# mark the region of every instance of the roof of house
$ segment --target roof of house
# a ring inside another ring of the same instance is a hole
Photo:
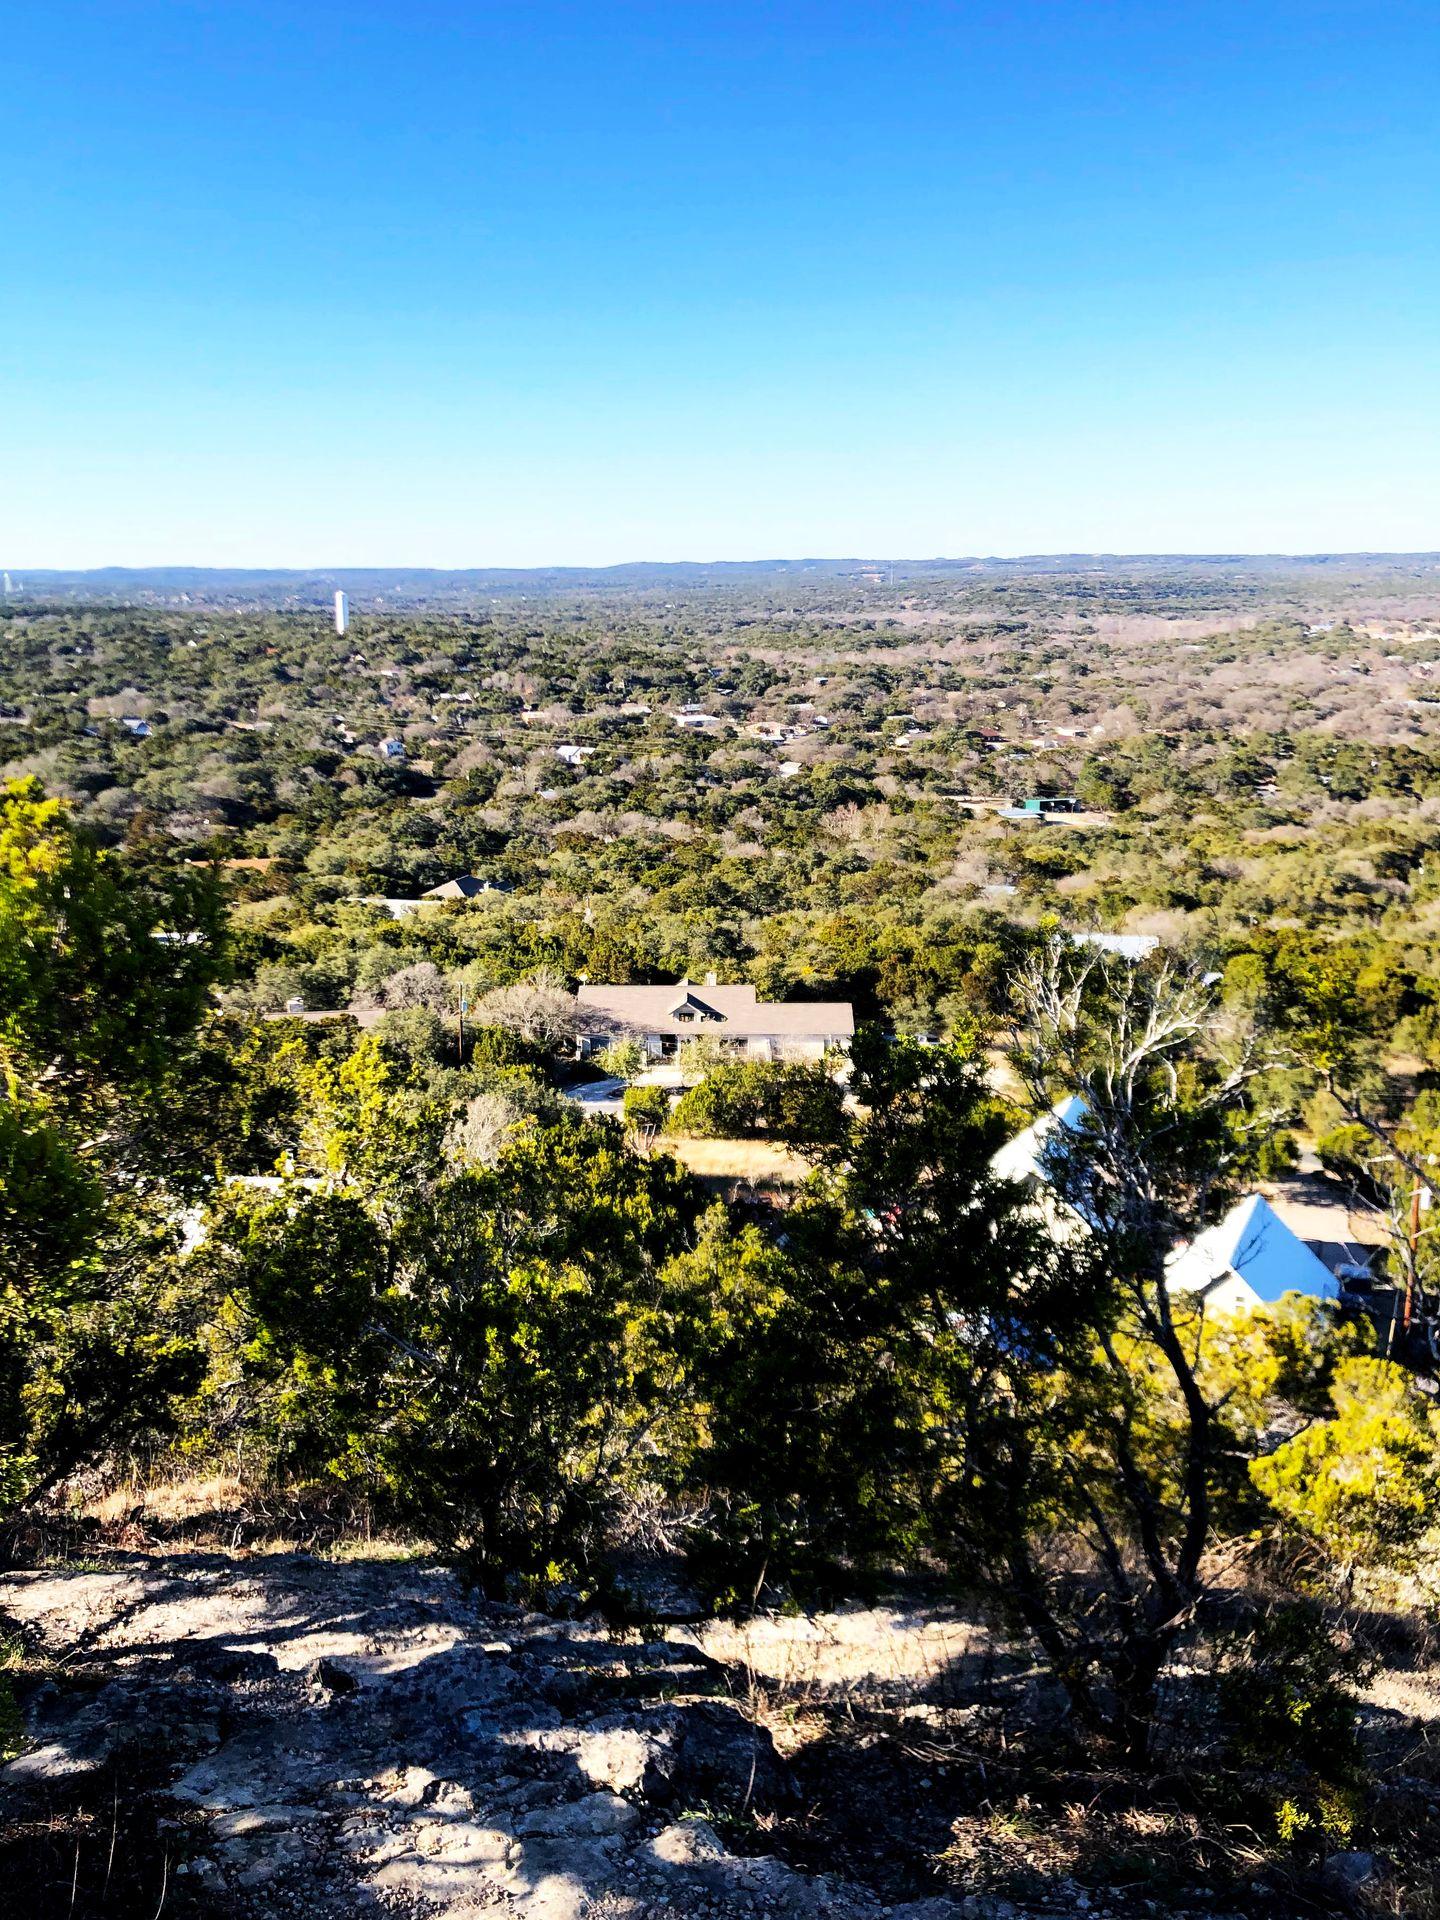
[[[1159,936],[1151,934],[1132,934],[1083,931],[1070,934],[1072,944],[1086,946],[1108,952],[1131,961],[1143,960],[1156,951],[1160,944]]]
[[[1230,1274],[1240,1278],[1263,1304],[1272,1304],[1292,1290],[1316,1298],[1334,1298],[1339,1288],[1334,1275],[1276,1214],[1262,1195],[1254,1194],[1237,1203],[1220,1222],[1198,1234],[1193,1242],[1175,1251],[1167,1264],[1167,1285],[1173,1290],[1204,1292]]]
[[[392,918],[399,919],[419,911],[426,903],[423,898],[386,897],[378,896],[362,896],[362,903],[386,910]]]
[[[362,1029],[373,1028],[385,1017],[386,1008],[355,1009],[351,1008],[327,1009],[269,1010],[261,1016],[268,1021],[296,1020],[311,1024],[350,1021]]]
[[[994,1178],[1022,1182],[1038,1180],[1050,1185],[1056,1176],[1056,1161],[1063,1153],[1065,1134],[1077,1135],[1088,1111],[1086,1103],[1080,1095],[1069,1095],[998,1150],[991,1158],[990,1170]]]
[[[493,891],[510,891],[509,883],[502,880],[481,878],[467,873],[455,877],[427,890],[422,897],[431,900],[449,900],[468,899]]]
[[[581,985],[576,996],[581,1012],[636,1032],[688,1035],[716,1025],[737,1036],[848,1037],[854,1033],[853,1006],[842,1002],[759,1002],[753,985],[694,984],[686,979],[664,985]]]

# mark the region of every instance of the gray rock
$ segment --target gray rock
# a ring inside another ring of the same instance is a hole
[[[429,1859],[470,1866],[493,1866],[506,1862],[514,1845],[514,1836],[508,1827],[459,1819],[418,1822],[412,1830],[415,1853]]]
[[[682,1719],[676,1709],[661,1709],[643,1713],[611,1713],[569,1729],[568,1750],[574,1753],[579,1771],[595,1785],[662,1803],[672,1798]]]
[[[565,1717],[571,1717],[580,1710],[591,1690],[590,1684],[585,1677],[567,1669],[551,1669],[543,1676],[538,1689],[543,1699]]]
[[[216,1850],[216,1858],[244,1887],[262,1886],[297,1865],[305,1855],[304,1841],[294,1833],[268,1832],[235,1839],[221,1844]]]
[[[467,1711],[460,1716],[461,1729],[475,1740],[498,1741],[518,1745],[542,1745],[538,1736],[562,1727],[561,1716],[555,1709],[536,1700],[521,1700],[508,1704],[500,1703]]]
[[[99,1770],[109,1757],[107,1748],[99,1743],[85,1747],[78,1747],[62,1742],[50,1742],[24,1753],[0,1769],[0,1777],[9,1782],[30,1784],[76,1777]]]
[[[590,1906],[614,1888],[616,1873],[609,1851],[614,1842],[537,1837],[527,1840],[504,1867],[493,1869],[489,1875],[509,1896],[513,1913],[525,1920],[580,1920]]]
[[[184,1666],[209,1681],[220,1684],[231,1684],[263,1681],[278,1676],[280,1669],[278,1661],[273,1654],[255,1649],[205,1646],[197,1649],[187,1657]]]
[[[319,1809],[302,1805],[279,1803],[238,1809],[219,1814],[214,1818],[212,1830],[219,1840],[240,1839],[248,1835],[275,1832],[287,1832],[293,1828],[321,1818]]]
[[[1379,1864],[1375,1853],[1362,1850],[1346,1850],[1331,1855],[1325,1864],[1324,1877],[1334,1885],[1346,1891],[1355,1891],[1366,1885],[1376,1877],[1379,1871]]]
[[[52,1686],[40,1688],[28,1704],[26,1729],[36,1745],[0,1771],[8,1782],[34,1782],[74,1777],[100,1770],[118,1758],[140,1751],[187,1758],[217,1743],[220,1736],[215,1694],[211,1689],[150,1682],[144,1678],[127,1676],[79,1698]]]
[[[474,1892],[477,1887],[477,1865],[463,1859],[429,1859],[407,1852],[380,1864],[368,1877],[367,1886],[380,1894],[408,1902],[436,1902],[443,1910],[447,1904]]]
[[[641,1814],[630,1803],[614,1793],[600,1792],[558,1806],[536,1809],[522,1816],[516,1823],[516,1834],[560,1837],[570,1835],[598,1836],[623,1833],[638,1823]]]
[[[703,1820],[684,1820],[665,1828],[651,1840],[645,1850],[646,1859],[665,1870],[712,1863],[727,1857],[726,1850],[711,1826]]]

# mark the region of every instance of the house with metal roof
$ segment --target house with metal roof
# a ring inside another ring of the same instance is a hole
[[[840,1002],[760,1002],[753,985],[720,984],[711,975],[698,985],[685,978],[670,985],[581,985],[576,995],[582,1059],[621,1039],[638,1039],[651,1059],[673,1058],[686,1039],[707,1038],[752,1059],[820,1059],[833,1050],[847,1050],[855,1028],[852,1005]]]
[[[990,1171],[996,1179],[1018,1182],[1032,1192],[1042,1186],[1052,1187],[1062,1172],[1067,1148],[1079,1134],[1088,1110],[1086,1102],[1078,1095],[1069,1095],[1000,1148],[991,1158]]]
[[[1289,1291],[1320,1299],[1337,1299],[1340,1288],[1338,1279],[1273,1210],[1263,1195],[1253,1194],[1238,1202],[1220,1222],[1198,1234],[1194,1240],[1176,1250],[1167,1263],[1166,1285],[1171,1292],[1190,1293],[1209,1311],[1234,1312],[1277,1303]]]
[[[1081,1095],[1067,1095],[993,1154],[988,1167],[993,1178],[1021,1185],[1031,1206],[1057,1241],[1070,1244],[1091,1225],[1085,1209],[1085,1162],[1071,1159],[1082,1134],[1089,1109]]]
[[[1166,1287],[1172,1293],[1189,1295],[1208,1312],[1232,1313],[1275,1304],[1289,1291],[1325,1301],[1339,1298],[1341,1281],[1257,1192],[1241,1200],[1219,1222],[1173,1248],[1166,1262]],[[1087,1211],[1083,1163],[1071,1159],[1082,1137],[1087,1108],[1084,1098],[1071,1094],[999,1149],[989,1162],[992,1176],[1021,1185],[1057,1240],[1071,1242],[1094,1221]]]
[[[1108,953],[1132,962],[1142,961],[1157,951],[1161,943],[1157,935],[1143,933],[1133,934],[1098,931],[1081,931],[1070,934],[1071,944]]]

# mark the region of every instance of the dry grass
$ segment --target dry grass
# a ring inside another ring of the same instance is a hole
[[[945,1867],[960,1885],[1023,1894],[1038,1884],[1075,1881],[1165,1891],[1169,1882],[1178,1891],[1221,1871],[1264,1868],[1273,1852],[1255,1834],[1242,1828],[1208,1833],[1194,1811],[1180,1807],[1149,1806],[1108,1809],[1091,1798],[1049,1808],[1020,1795],[1004,1806],[979,1810],[954,1822],[952,1843],[942,1857]]]
[[[706,1179],[742,1182],[763,1188],[792,1188],[802,1183],[811,1172],[810,1164],[794,1151],[777,1142],[760,1139],[731,1140],[667,1135],[661,1144],[695,1175]]]
[[[694,1634],[707,1654],[745,1673],[751,1695],[772,1713],[788,1713],[826,1703],[857,1707],[903,1706],[932,1694],[962,1661],[993,1658],[997,1648],[991,1631],[974,1618],[891,1607],[878,1607],[809,1615],[763,1615],[741,1622],[718,1620],[708,1622]]]
[[[234,1470],[188,1471],[182,1466],[147,1468],[134,1464],[125,1478],[83,1488],[74,1505],[29,1516],[8,1542],[12,1558],[21,1566],[72,1565],[96,1551],[220,1551],[238,1555],[303,1551],[338,1562],[357,1560],[406,1560],[431,1556],[432,1544],[390,1523],[365,1496],[323,1483],[260,1486]]]
[[[235,1474],[218,1473],[209,1475],[168,1475],[143,1481],[134,1477],[86,1502],[84,1512],[107,1529],[136,1520],[157,1526],[182,1526],[206,1515],[225,1513],[239,1515],[245,1512],[251,1490]]]

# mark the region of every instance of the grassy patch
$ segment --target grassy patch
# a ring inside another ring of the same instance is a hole
[[[5,1764],[19,1755],[24,1746],[24,1721],[15,1695],[14,1675],[19,1671],[23,1657],[23,1647],[18,1635],[0,1636],[0,1764]]]

